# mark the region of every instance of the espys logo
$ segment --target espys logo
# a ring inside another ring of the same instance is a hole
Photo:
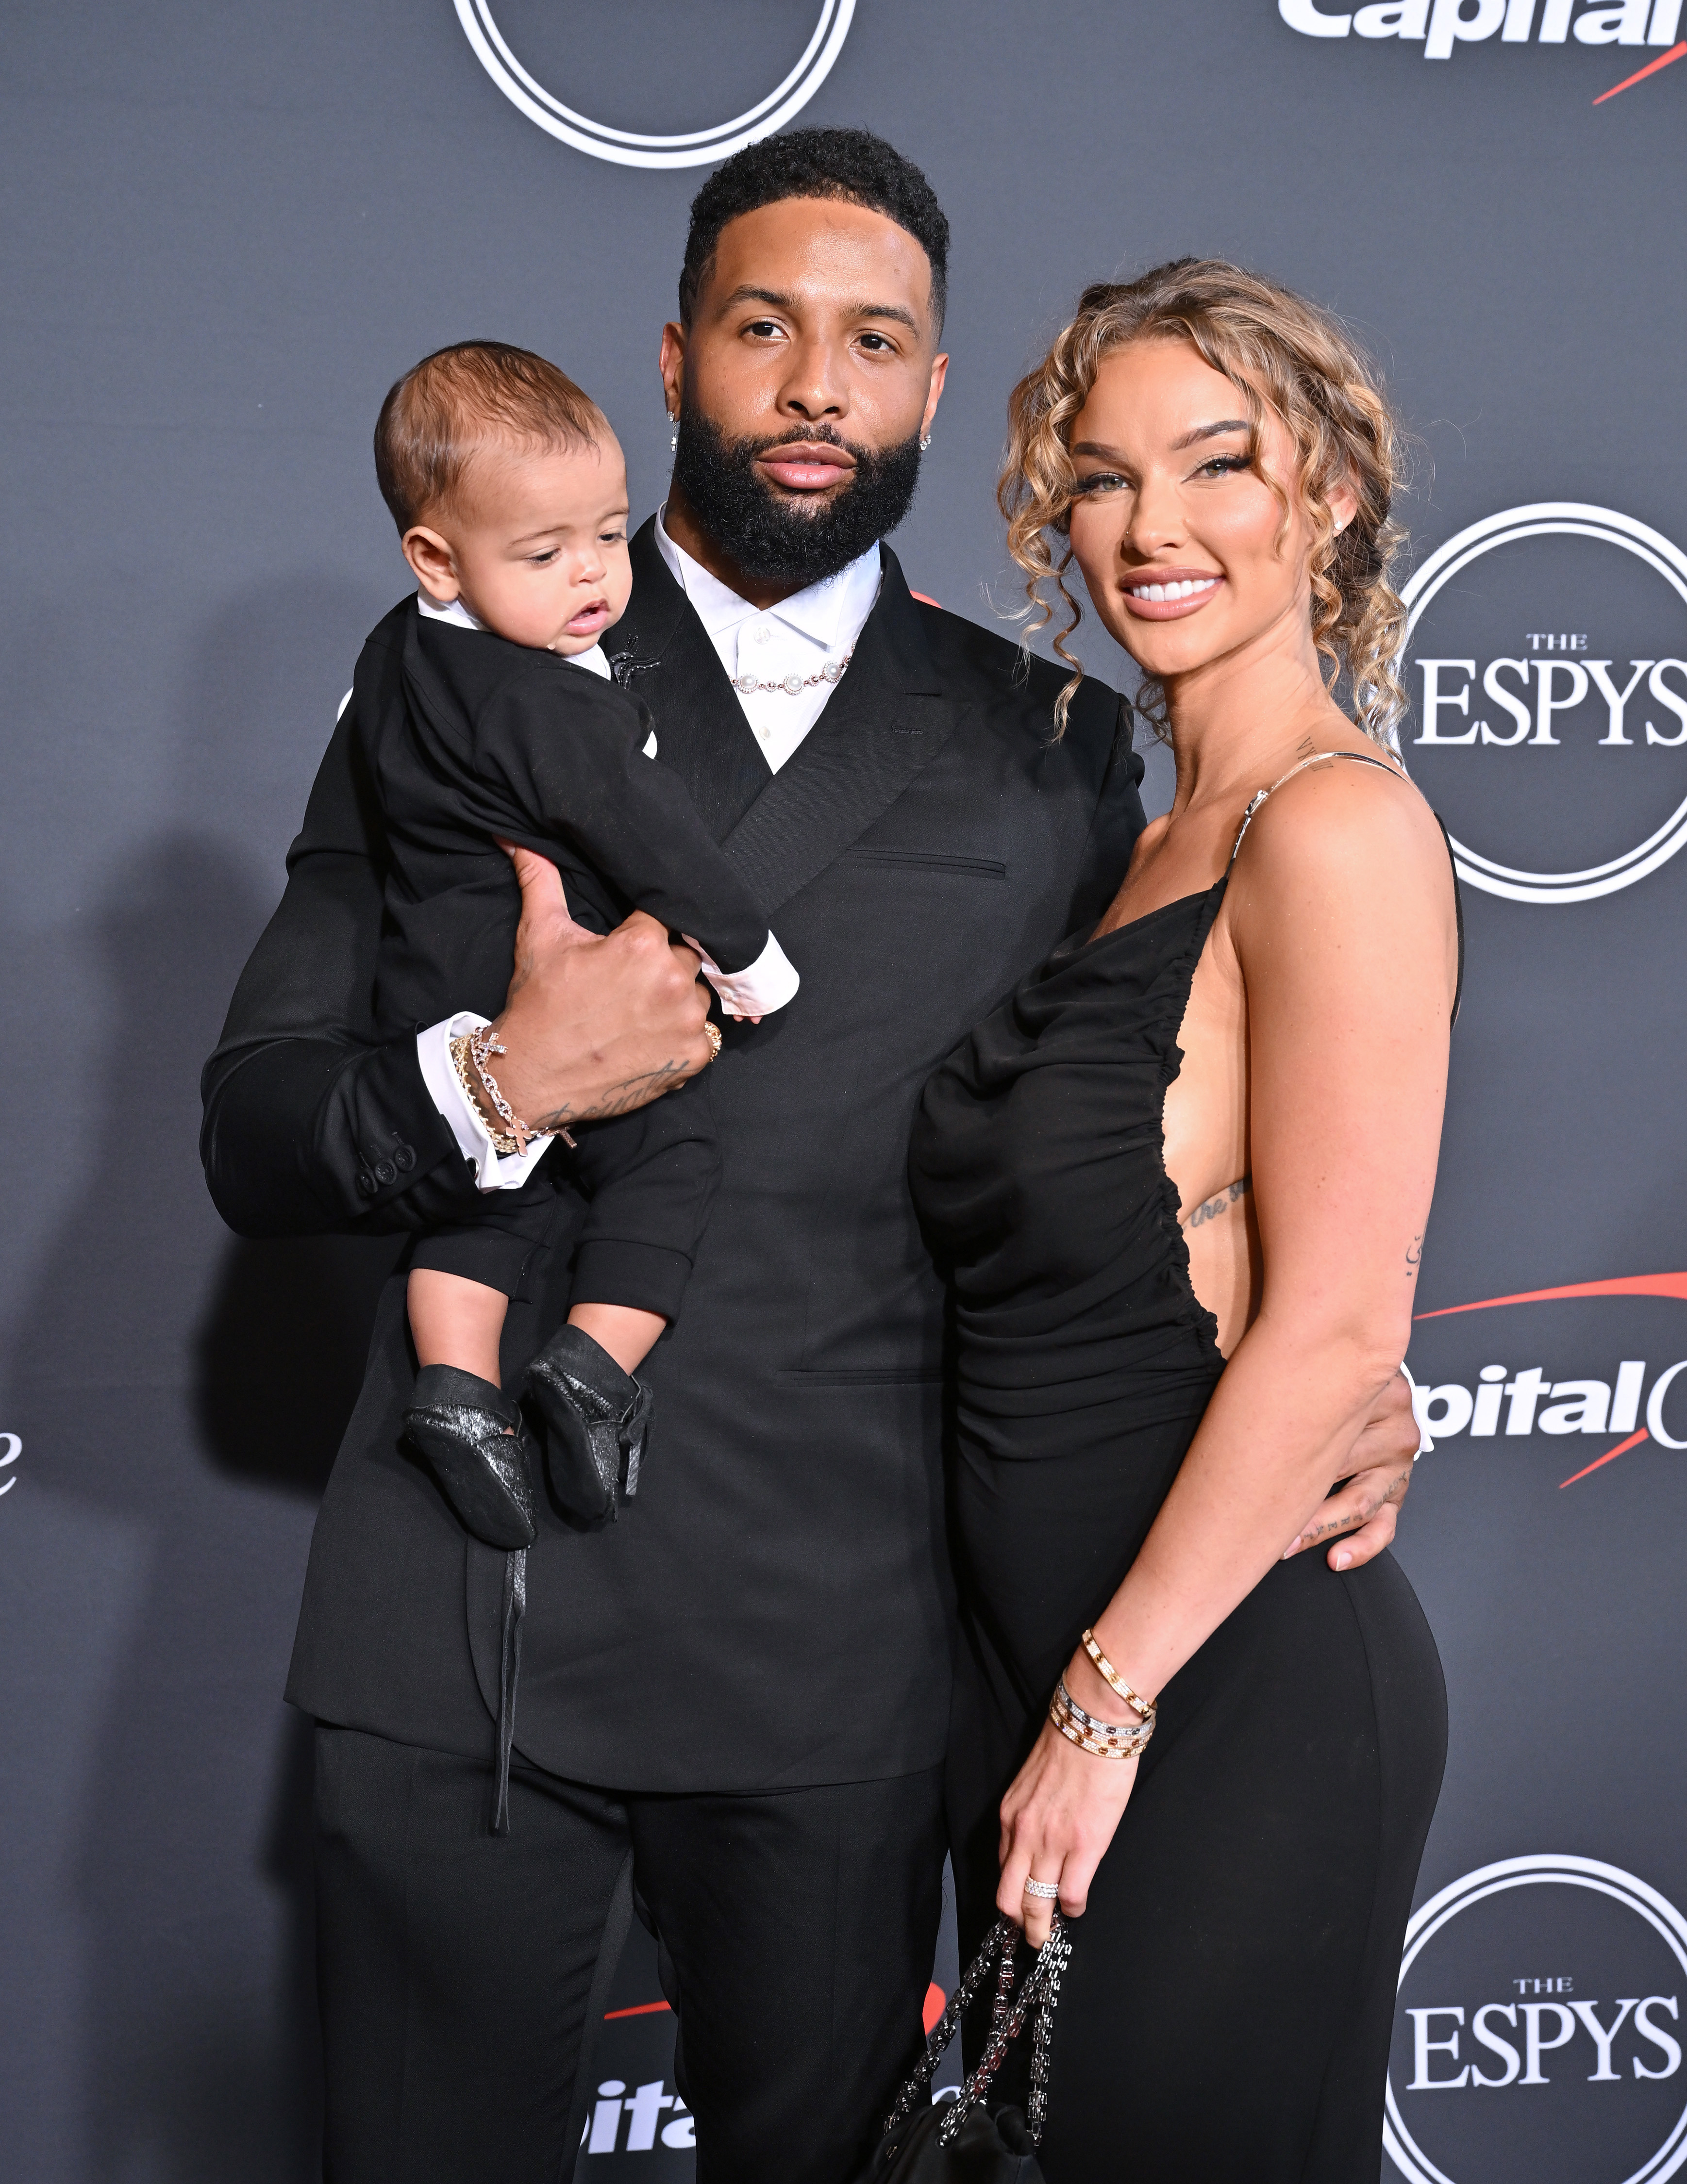
[[[1535,32],[1536,0],[1396,0],[1396,4],[1374,4],[1342,14],[1321,8],[1315,0],[1279,0],[1279,16],[1289,28],[1307,37],[1422,42],[1426,59],[1450,60],[1457,44],[1483,43],[1497,36],[1502,44],[1564,45],[1572,36],[1583,46],[1659,47],[1666,51],[1595,98],[1598,105],[1687,55],[1687,41],[1677,41],[1684,0],[1622,0],[1622,5],[1601,4],[1601,0],[1544,0]]]
[[[1510,509],[1470,526],[1442,546],[1412,576],[1401,593],[1409,611],[1400,658],[1418,720],[1410,755],[1413,775],[1449,824],[1461,878],[1476,888],[1516,901],[1560,905],[1582,902],[1626,889],[1659,868],[1687,841],[1687,553],[1648,526],[1612,510],[1575,503],[1542,503]]]
[[[1408,2184],[1495,2184],[1500,2178],[1528,2177],[1532,2184],[1663,2184],[1687,2162],[1687,2108],[1684,2108],[1682,2004],[1687,1995],[1687,1921],[1672,1903],[1634,1875],[1598,1860],[1566,1854],[1509,1858],[1465,1875],[1422,1907],[1406,1929],[1386,2101],[1384,2148]]]
[[[455,0],[458,19],[478,58],[505,96],[536,125],[577,149],[614,164],[655,169],[682,168],[720,161],[782,127],[807,103],[835,64],[850,28],[856,0],[823,0],[815,29],[800,58],[781,82],[746,112],[709,128],[678,135],[645,135],[616,129],[575,111],[536,81],[517,58],[498,28],[489,0]],[[697,20],[697,11],[688,11],[687,20]]]
[[[1433,1381],[1419,1363],[1413,1397],[1416,1417],[1438,1450],[1456,1438],[1531,1440],[1539,1434],[1561,1453],[1568,1454],[1583,1437],[1616,1441],[1584,1461],[1575,1456],[1570,1474],[1557,1482],[1567,1489],[1647,1442],[1673,1452],[1687,1448],[1687,1357],[1652,1368],[1645,1358],[1617,1358],[1612,1370],[1608,1333],[1579,1313],[1574,1315],[1575,1364],[1598,1363],[1600,1373],[1572,1376],[1537,1364],[1517,1367],[1496,1362],[1466,1368],[1461,1377]],[[1687,1304],[1687,1271],[1606,1279],[1502,1296],[1421,1314],[1418,1320],[1461,1320],[1466,1314],[1540,1305],[1583,1305],[1600,1300],[1667,1300]],[[1505,1349],[1540,1355],[1547,1345],[1518,1344],[1515,1323],[1508,1322]],[[1553,1347],[1564,1348],[1561,1315]]]

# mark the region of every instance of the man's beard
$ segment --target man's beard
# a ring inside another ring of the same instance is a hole
[[[711,419],[682,408],[674,458],[673,482],[701,529],[744,576],[757,581],[806,587],[840,572],[902,521],[913,499],[919,466],[919,434],[880,452],[851,443],[828,426],[730,442]],[[829,499],[785,497],[756,473],[755,460],[769,448],[793,443],[828,444],[846,449],[856,463],[851,479]]]

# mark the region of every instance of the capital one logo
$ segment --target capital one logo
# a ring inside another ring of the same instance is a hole
[[[822,0],[815,28],[799,60],[785,76],[750,109],[724,121],[690,132],[668,135],[642,134],[611,127],[574,109],[536,80],[512,51],[494,20],[489,0],[455,0],[456,14],[472,48],[499,89],[526,117],[556,138],[591,156],[618,164],[656,169],[680,168],[719,162],[782,127],[807,104],[833,68],[849,31],[856,0]],[[707,10],[675,11],[683,35],[707,36]]]
[[[1497,39],[1502,46],[1563,46],[1572,39],[1584,46],[1653,47],[1667,49],[1594,99],[1596,105],[1687,55],[1687,42],[1678,41],[1683,0],[1398,0],[1341,13],[1319,5],[1317,0],[1279,0],[1278,14],[1288,27],[1304,36],[1322,39],[1394,40],[1421,43],[1425,59],[1450,60],[1456,47]]]
[[[1654,1888],[1617,1867],[1578,1855],[1533,1855],[1506,1858],[1466,1875],[1422,1906],[1406,1928],[1386,2099],[1384,2148],[1408,2184],[1499,2184],[1525,2176],[1533,2184],[1663,2184],[1687,2163],[1687,2075],[1683,2075],[1683,2003],[1687,2000],[1687,1919]]]
[[[1687,1423],[1687,1357],[1652,1367],[1642,1357],[1609,1357],[1612,1329],[1600,1329],[1584,1306],[1614,1301],[1687,1301],[1687,1271],[1600,1279],[1488,1299],[1419,1314],[1418,1321],[1454,1321],[1456,1326],[1429,1338],[1414,1374],[1413,1403],[1420,1425],[1443,1453],[1466,1436],[1472,1455],[1477,1440],[1497,1440],[1505,1450],[1542,1435],[1547,1450],[1568,1459],[1569,1475],[1556,1483],[1570,1488],[1648,1443],[1658,1451],[1687,1451],[1687,1435],[1673,1429]],[[1463,1357],[1445,1376],[1447,1337],[1464,1329],[1466,1314],[1502,1312],[1509,1338],[1472,1350],[1467,1340]],[[1549,1330],[1518,1324],[1515,1308],[1543,1305],[1572,1307],[1568,1328],[1561,1313],[1548,1315]],[[1494,1346],[1548,1361],[1524,1365],[1477,1361]]]
[[[1578,503],[1541,503],[1507,510],[1467,527],[1432,554],[1402,590],[1408,615],[1399,665],[1413,699],[1416,728],[1408,749],[1411,772],[1448,825],[1461,880],[1512,901],[1552,905],[1578,904],[1628,888],[1662,867],[1687,839],[1687,554],[1657,531],[1618,511]]]

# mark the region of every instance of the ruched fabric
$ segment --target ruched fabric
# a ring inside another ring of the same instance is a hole
[[[1057,2016],[1048,2131],[1041,2157],[1049,2183],[1349,2184],[1377,2169],[1399,1949],[1444,1758],[1444,1695],[1433,1643],[1411,1590],[1391,1556],[1339,1576],[1316,1553],[1277,1566],[1167,1685],[1131,1803],[1093,1885]],[[1224,1366],[1212,1318],[1196,1300],[1162,1146],[1165,1093],[1183,1063],[1178,1039],[1194,972],[1226,893],[1223,880],[1109,933],[1064,942],[933,1075],[916,1118],[909,1173],[927,1234],[953,1284],[957,1402],[951,1489],[964,1636],[949,1766],[951,1828],[966,1955],[994,1916],[999,1802],[1041,1728],[1052,1687],[1078,1640],[1126,1575],[1180,1467]]]

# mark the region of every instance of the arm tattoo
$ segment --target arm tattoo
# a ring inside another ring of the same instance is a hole
[[[1424,1234],[1421,1233],[1414,1237],[1405,1253],[1405,1270],[1408,1279],[1414,1279],[1421,1263],[1422,1245],[1424,1240]]]
[[[1251,1175],[1246,1175],[1231,1183],[1215,1196],[1201,1203],[1179,1225],[1189,1232],[1221,1216],[1238,1202],[1251,1189]]]

